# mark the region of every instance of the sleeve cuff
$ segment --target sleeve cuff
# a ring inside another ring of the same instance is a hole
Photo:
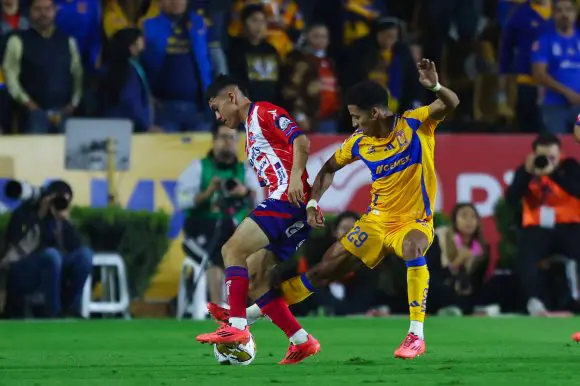
[[[295,139],[304,134],[301,130],[296,130],[290,137],[288,141],[292,145],[295,140]]]

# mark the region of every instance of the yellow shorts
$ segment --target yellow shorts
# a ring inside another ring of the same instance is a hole
[[[390,224],[386,224],[382,222],[374,215],[365,214],[356,222],[354,226],[340,241],[344,248],[353,255],[357,257],[371,269],[380,263],[384,257],[389,254],[393,253],[401,257],[403,254],[403,245],[404,237],[412,230],[419,230],[427,236],[430,246],[434,237],[434,229],[431,221],[427,220],[419,220],[408,222]]]

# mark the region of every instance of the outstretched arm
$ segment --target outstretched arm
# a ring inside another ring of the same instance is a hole
[[[318,202],[331,185],[334,177],[334,174],[344,166],[339,164],[336,159],[336,153],[324,164],[315,179],[312,189],[312,197],[307,206],[307,217],[309,225],[315,228],[324,228],[324,216],[318,204]]]
[[[343,167],[336,161],[335,154],[329,159],[328,159],[319,172],[316,177],[312,189],[312,199],[318,201],[319,201],[324,194],[332,184],[335,173]]]
[[[419,82],[427,89],[436,93],[438,99],[429,105],[429,116],[436,120],[442,120],[446,115],[454,110],[459,104],[459,99],[456,93],[450,89],[441,85],[438,80],[438,74],[434,62],[427,59],[422,59],[417,66],[420,77]]]

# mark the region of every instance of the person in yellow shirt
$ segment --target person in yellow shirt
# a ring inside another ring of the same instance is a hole
[[[103,13],[103,27],[107,38],[111,38],[117,31],[127,28],[142,28],[143,22],[148,19],[159,15],[160,11],[159,4],[159,0],[106,0],[105,7]]]
[[[423,332],[429,277],[426,261],[424,255],[433,240],[433,214],[437,188],[434,162],[435,130],[438,125],[459,103],[457,95],[449,89],[440,85],[434,62],[424,59],[418,64],[419,82],[437,95],[437,99],[429,105],[394,115],[388,108],[388,90],[373,81],[365,81],[354,86],[347,92],[346,101],[355,131],[323,166],[314,182],[311,199],[307,206],[309,224],[314,227],[323,227],[323,218],[317,202],[331,185],[334,174],[348,164],[360,160],[370,169],[373,181],[371,192],[371,203],[367,212],[346,235],[332,246],[323,257],[321,263],[310,269],[306,274],[290,279],[286,286],[285,295],[287,300],[291,300],[287,288],[293,288],[297,298],[303,298],[315,290],[365,265],[370,268],[377,266],[387,254],[393,253],[405,260],[407,267],[407,278],[411,325],[407,336],[395,353],[395,357],[411,359],[426,352]]]

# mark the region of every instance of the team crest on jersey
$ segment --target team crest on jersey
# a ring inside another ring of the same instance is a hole
[[[408,140],[403,130],[402,130],[398,132],[397,131],[396,137],[398,142],[401,147],[406,145],[408,142]]]
[[[287,117],[283,115],[276,120],[276,124],[278,128],[282,131],[286,131],[292,124],[293,123],[292,120]]]

